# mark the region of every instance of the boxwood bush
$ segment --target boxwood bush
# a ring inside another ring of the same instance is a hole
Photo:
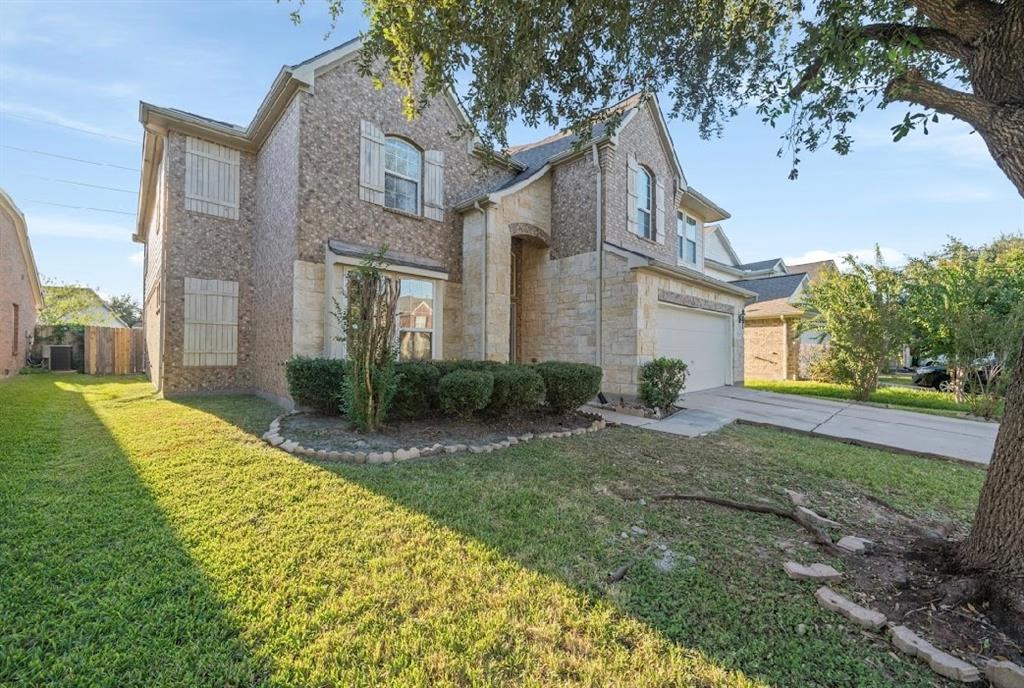
[[[660,357],[648,362],[641,366],[639,378],[639,396],[641,401],[649,407],[661,409],[667,408],[675,402],[684,387],[687,374],[687,364],[682,360],[675,358]]]
[[[501,416],[526,411],[537,407],[544,400],[545,392],[544,380],[537,371],[527,366],[511,364],[496,367],[491,371],[494,381],[492,396],[486,412],[494,416]]]
[[[427,363],[434,366],[439,372],[441,378],[457,370],[466,370],[491,372],[507,365],[496,361],[488,360],[432,360]]]
[[[398,379],[396,392],[391,402],[391,415],[396,418],[408,420],[425,416],[438,407],[438,384],[441,377],[439,368],[429,362],[411,361],[398,363],[396,367],[396,374]]]
[[[566,413],[573,410],[594,398],[600,391],[602,376],[601,368],[591,364],[550,361],[536,365],[535,369],[543,378],[546,390],[545,397],[548,407],[556,413]]]
[[[346,362],[341,359],[317,358],[297,356],[289,359],[285,364],[285,372],[290,395],[298,406],[311,408],[321,413],[330,414],[340,414],[342,410],[343,383],[345,378]]]
[[[467,419],[475,413],[484,409],[490,401],[494,385],[494,376],[489,372],[464,369],[458,369],[441,378],[438,387],[440,406],[445,413]]]

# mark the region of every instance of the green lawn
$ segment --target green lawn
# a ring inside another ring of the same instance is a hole
[[[459,455],[389,466],[323,466],[302,462],[257,440],[277,410],[265,401],[248,397],[208,397],[173,401],[157,400],[143,380],[33,375],[0,384],[0,686],[199,686],[520,685],[933,686],[935,676],[916,661],[901,658],[814,605],[812,585],[792,582],[783,575],[777,540],[803,537],[790,522],[693,503],[648,503],[620,497],[672,490],[705,490],[734,498],[779,500],[781,487],[797,488],[869,537],[880,526],[863,517],[860,497],[869,492],[909,511],[966,521],[976,501],[983,471],[749,426],[693,441],[629,428],[534,443],[489,455]],[[662,574],[644,557],[621,583],[604,584],[607,573],[657,542],[696,562]],[[635,524],[648,535],[621,538]],[[805,561],[822,558],[805,548]]]
[[[897,386],[881,386],[869,397],[869,402],[910,410],[941,412],[948,415],[956,415],[971,412],[970,405],[956,402],[952,394],[924,388]],[[744,387],[782,393],[840,399],[853,399],[850,386],[831,383],[800,380],[744,380]]]

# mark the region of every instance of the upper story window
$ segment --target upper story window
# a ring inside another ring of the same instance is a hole
[[[654,194],[655,184],[653,175],[646,167],[638,167],[636,174],[637,216],[637,233],[644,238],[654,240],[654,213],[655,209]]]
[[[697,261],[697,233],[698,225],[695,219],[683,213],[677,213],[677,233],[679,245],[679,258],[684,261],[695,265]]]
[[[395,137],[387,137],[385,141],[384,170],[384,206],[419,215],[420,203],[420,189],[422,174],[422,156],[419,150],[403,139]]]

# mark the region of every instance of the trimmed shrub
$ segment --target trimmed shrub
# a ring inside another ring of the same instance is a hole
[[[492,372],[497,369],[507,365],[496,361],[488,360],[433,360],[428,363],[438,369],[441,378],[457,370],[467,370]]]
[[[316,358],[297,356],[289,359],[285,364],[285,372],[290,395],[297,405],[311,408],[325,414],[340,414],[343,401],[343,392],[346,367],[346,361],[340,359]]]
[[[602,376],[602,368],[590,364],[550,361],[536,365],[535,370],[542,376],[546,390],[545,398],[548,406],[556,413],[566,413],[575,409],[595,397],[600,391]]]
[[[441,377],[438,367],[428,362],[413,361],[396,364],[397,388],[391,403],[391,415],[397,418],[410,419],[422,417],[429,414],[438,405],[438,384]]]
[[[640,400],[646,405],[653,408],[663,409],[672,405],[677,399],[685,384],[688,368],[686,363],[679,359],[673,358],[661,357],[644,364],[641,368],[639,378],[639,392]]]
[[[521,412],[536,407],[544,400],[545,392],[544,380],[538,372],[527,366],[511,364],[497,367],[492,371],[494,380],[492,396],[486,410],[490,415],[499,416]]]
[[[446,413],[466,419],[487,406],[491,398],[494,385],[494,377],[490,372],[467,370],[456,370],[441,378],[438,387],[438,392],[441,409]]]

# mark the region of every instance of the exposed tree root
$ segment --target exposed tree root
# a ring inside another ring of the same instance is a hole
[[[740,510],[758,513],[768,514],[793,521],[812,534],[816,542],[832,552],[838,554],[842,552],[834,544],[830,536],[823,530],[808,520],[797,510],[792,511],[770,505],[741,502],[707,495],[676,493],[654,495],[651,500],[658,501],[671,501],[675,500],[692,501],[698,501]]]

